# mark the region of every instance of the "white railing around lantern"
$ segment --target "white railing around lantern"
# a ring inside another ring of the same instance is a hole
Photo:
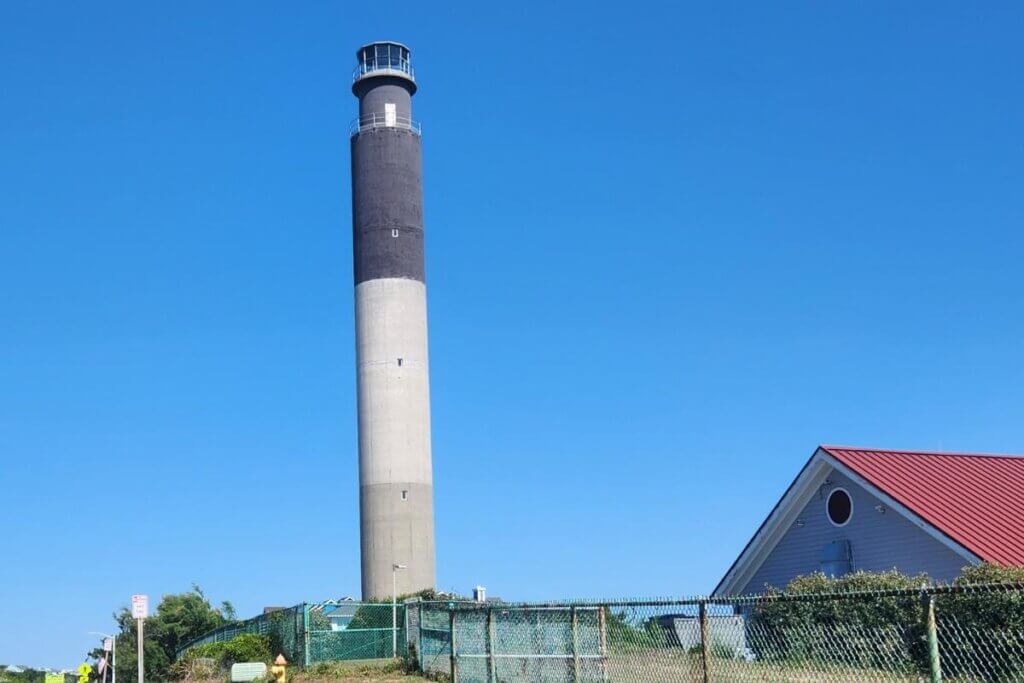
[[[354,136],[362,132],[379,128],[394,128],[407,130],[417,135],[422,135],[421,124],[408,117],[398,116],[388,116],[383,113],[372,113],[363,115],[352,121],[349,128],[350,136]]]
[[[407,60],[395,59],[387,59],[375,60],[371,58],[369,61],[361,62],[353,69],[353,81],[356,81],[365,75],[373,73],[379,73],[382,75],[393,75],[406,76],[415,81],[415,73],[411,63]]]

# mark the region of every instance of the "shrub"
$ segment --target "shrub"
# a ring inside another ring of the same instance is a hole
[[[630,608],[621,608],[617,610],[609,609],[605,612],[605,630],[608,648],[619,651],[628,651],[637,648],[652,648],[667,647],[668,639],[663,628],[659,626],[656,619],[645,619]]]
[[[893,571],[880,573],[857,572],[834,580],[819,573],[794,578],[785,589],[786,594],[821,594],[825,596],[852,592],[901,590],[906,592],[895,596],[851,596],[838,600],[821,599],[768,601],[750,608],[748,615],[750,647],[762,661],[790,662],[811,659],[868,668],[891,669],[895,666],[924,673],[929,671],[928,647],[919,588],[932,583],[927,575],[909,576]],[[946,676],[980,676],[987,681],[1019,680],[1024,670],[1024,653],[1016,639],[1024,630],[1024,593],[1019,590],[970,590],[971,585],[1001,583],[1024,584],[1024,567],[967,566],[953,583],[964,590],[937,596],[935,602],[942,668]],[[768,588],[768,595],[777,595],[780,591]]]
[[[201,658],[209,658],[215,660],[220,667],[226,668],[236,663],[247,662],[262,662],[269,663],[272,658],[269,639],[265,636],[254,634],[241,634],[228,641],[206,644],[194,647],[188,650],[183,659],[187,664]]]
[[[1019,680],[1024,672],[1024,656],[1019,639],[1024,632],[1024,594],[1019,590],[996,590],[970,591],[970,585],[1000,583],[1021,585],[1024,581],[1024,567],[1001,567],[987,564],[965,568],[954,583],[965,591],[937,597],[936,616],[940,637],[940,654],[945,675],[982,675],[987,681]]]
[[[921,604],[915,590],[931,581],[926,575],[910,576],[891,571],[879,573],[858,572],[834,579],[818,573],[797,577],[787,585],[785,593],[830,595],[868,591],[905,590],[907,594],[888,597],[872,596],[835,599],[779,600],[766,602],[752,607],[749,616],[751,636],[749,645],[759,659],[780,662],[813,659],[869,668],[891,668],[895,662],[906,668],[927,670],[927,649],[921,617]],[[768,595],[779,594],[778,590],[768,589]]]

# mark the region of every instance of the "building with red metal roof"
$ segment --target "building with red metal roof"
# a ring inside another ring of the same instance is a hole
[[[1003,565],[1024,565],[1024,456],[888,450],[822,445],[814,453],[714,590],[716,595],[760,592],[768,586],[780,588],[797,576],[819,571],[835,577],[853,571],[883,571],[895,569],[907,574],[926,573],[935,580],[950,581],[966,566],[986,562]]]

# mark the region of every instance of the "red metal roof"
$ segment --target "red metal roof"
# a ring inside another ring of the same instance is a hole
[[[1024,565],[1024,460],[1023,456],[878,450],[837,446],[820,446],[823,450],[955,541],[987,562],[1003,565]]]

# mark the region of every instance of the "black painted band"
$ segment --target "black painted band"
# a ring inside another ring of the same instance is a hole
[[[397,128],[376,128],[358,133],[351,140],[353,204],[353,236],[355,283],[381,278],[404,278],[425,282],[422,206],[421,138],[408,130]]]

